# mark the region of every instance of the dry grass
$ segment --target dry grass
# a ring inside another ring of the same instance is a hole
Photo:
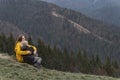
[[[12,60],[13,60],[12,57],[11,57],[6,54],[0,54],[0,59]]]
[[[50,70],[43,67],[39,69],[36,68],[30,65],[23,63],[19,63],[14,60],[11,60],[11,56],[9,59],[9,56],[3,57],[3,55],[1,56],[0,54],[0,80],[120,80],[119,78],[115,78],[104,76],[100,76],[90,75],[79,73],[73,73],[65,72],[54,70]]]

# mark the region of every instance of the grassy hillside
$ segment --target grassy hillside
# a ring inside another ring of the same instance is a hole
[[[0,80],[120,80],[119,78],[115,78],[104,76],[86,75],[88,74],[76,73],[64,72],[53,70],[47,69],[43,67],[42,67],[39,69],[33,67],[33,66],[23,63],[19,63],[12,59],[8,56],[4,56],[0,55]]]

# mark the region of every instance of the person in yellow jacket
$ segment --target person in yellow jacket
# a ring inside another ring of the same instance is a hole
[[[30,64],[34,64],[36,66],[40,65],[42,60],[40,57],[37,57],[30,55],[32,52],[28,50],[22,50],[21,47],[21,42],[26,40],[24,35],[20,35],[17,40],[16,43],[15,48],[16,58],[18,62],[24,62]],[[28,44],[28,46],[32,47],[34,50],[34,52],[33,52],[35,56],[37,53],[37,48],[34,46]],[[25,59],[24,57],[25,55]],[[27,55],[27,56],[26,57],[26,55]]]

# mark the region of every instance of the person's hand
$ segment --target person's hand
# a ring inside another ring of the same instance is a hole
[[[37,54],[37,51],[35,49],[34,54]]]
[[[34,56],[38,56],[38,55],[37,51],[34,51]]]
[[[28,51],[29,54],[31,54],[31,51]]]

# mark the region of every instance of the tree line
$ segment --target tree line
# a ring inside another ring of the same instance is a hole
[[[103,75],[107,75],[116,77],[120,77],[120,67],[118,63],[116,62],[118,61],[111,61],[113,60],[109,57],[107,57],[105,62],[102,62],[99,57],[99,55],[92,55],[92,57],[91,58],[87,56],[85,52],[83,50],[79,49],[78,53],[72,52],[74,51],[69,51],[65,48],[66,49],[62,50],[56,46],[52,47],[51,46],[46,44],[40,39],[39,39],[36,45],[35,43],[36,48],[37,46],[39,56],[42,57],[43,60],[42,63],[43,66],[50,69],[54,69],[62,71],[76,72],[80,72],[90,74]],[[12,34],[8,35],[10,36],[5,36],[3,32],[1,35],[0,33],[0,52],[3,53],[8,53],[10,55],[15,55],[14,48],[15,44],[15,40]],[[32,44],[33,44],[31,37],[29,37],[28,40],[29,43]]]

